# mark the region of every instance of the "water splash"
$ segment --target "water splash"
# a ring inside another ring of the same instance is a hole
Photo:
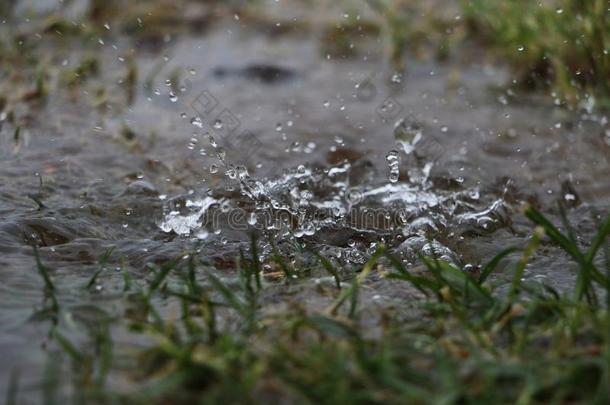
[[[245,235],[253,231],[272,237],[278,244],[305,242],[345,263],[357,264],[366,261],[379,242],[395,249],[396,253],[408,263],[416,261],[418,253],[433,254],[456,263],[460,256],[452,250],[448,241],[459,239],[464,235],[488,233],[508,224],[508,208],[502,199],[483,200],[478,189],[448,190],[423,184],[419,179],[388,183],[369,181],[359,182],[358,164],[344,163],[329,167],[302,165],[286,171],[277,177],[258,179],[250,176],[244,168],[230,167],[228,177],[236,185],[234,193],[216,189],[199,200],[191,198],[178,208],[169,209],[160,227],[163,231],[196,236],[204,232],[207,241],[216,237],[207,233],[210,229],[220,232],[240,232]],[[262,255],[271,252],[263,237]]]

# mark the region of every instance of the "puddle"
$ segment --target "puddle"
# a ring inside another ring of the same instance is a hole
[[[150,275],[145,264],[166,262],[193,248],[227,280],[235,276],[235,257],[249,246],[251,233],[257,236],[263,261],[273,254],[270,239],[296,264],[309,268],[319,252],[347,271],[361,267],[381,243],[388,246],[409,266],[418,266],[418,254],[432,254],[475,269],[505,247],[524,244],[532,227],[518,212],[522,202],[536,203],[554,220],[558,220],[557,199],[569,202],[568,214],[583,241],[593,233],[597,219],[610,207],[610,124],[605,116],[588,111],[568,112],[534,96],[515,96],[498,88],[510,78],[505,69],[455,55],[446,62],[409,60],[407,73],[398,77],[385,61],[377,45],[368,47],[360,58],[329,58],[321,52],[318,38],[310,34],[273,36],[228,17],[203,35],[173,35],[140,50],[126,38],[115,37],[71,47],[46,42],[50,71],[56,80],[93,51],[104,68],[77,91],[60,86],[51,90],[47,103],[37,107],[15,107],[21,133],[17,146],[13,140],[16,125],[3,116],[0,126],[0,282],[0,351],[7,354],[0,380],[1,392],[14,366],[29,371],[24,385],[36,387],[44,370],[48,326],[31,320],[31,314],[45,300],[31,247],[36,246],[58,285],[63,303],[75,309],[91,301],[119,315],[127,306],[120,293],[123,267],[137,279]],[[541,279],[560,289],[570,286],[574,277],[567,259],[547,245],[526,271],[526,277]],[[383,304],[406,294],[385,280],[374,280],[363,298]],[[327,281],[322,274],[303,275],[296,293],[303,300],[319,301],[316,286]],[[81,292],[106,252],[114,248],[96,294]],[[130,64],[139,72],[132,103],[124,87]],[[11,86],[7,75],[2,77],[4,90]],[[268,300],[281,301],[279,292]]]

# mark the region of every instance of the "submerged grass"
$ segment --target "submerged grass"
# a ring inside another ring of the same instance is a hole
[[[263,296],[269,286],[261,279],[262,265],[254,238],[249,253],[239,255],[239,284],[230,285],[198,258],[195,251],[153,270],[151,281],[139,292],[149,315],[136,319],[116,321],[127,323],[132,331],[153,339],[146,349],[130,353],[129,367],[118,368],[107,323],[90,330],[88,341],[78,345],[69,340],[56,327],[52,337],[73,365],[75,398],[82,402],[169,403],[274,401],[324,403],[500,403],[509,402],[528,403],[607,402],[610,398],[610,264],[607,256],[603,269],[599,252],[607,252],[610,218],[606,219],[586,250],[574,241],[568,226],[562,231],[530,205],[523,212],[536,225],[530,241],[523,249],[511,248],[499,253],[476,275],[434,257],[420,257],[427,271],[415,273],[408,269],[385,247],[378,248],[348,288],[343,288],[333,263],[319,255],[320,265],[337,280],[334,301],[323,311],[309,310],[306,303],[292,303],[286,311],[267,313],[263,307]],[[523,272],[541,243],[554,243],[578,265],[578,282],[572,292],[563,294],[541,283],[523,280]],[[373,273],[407,285],[420,292],[420,298],[391,309],[359,307],[359,292]],[[515,252],[520,254],[508,290],[497,289],[498,283],[491,280],[501,261]],[[163,316],[156,306],[168,299],[178,301],[182,313],[178,318]],[[112,374],[127,376],[133,389],[117,391],[104,383]],[[377,310],[382,319],[377,331],[368,330],[366,317]],[[37,258],[46,289],[56,291],[45,268]],[[274,261],[282,260],[278,249],[274,247]],[[14,388],[10,394],[11,402],[18,396]],[[596,298],[603,292],[607,300]],[[287,276],[295,270],[285,270]]]

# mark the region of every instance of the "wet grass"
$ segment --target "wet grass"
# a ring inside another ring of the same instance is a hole
[[[603,0],[582,1],[578,0],[545,1],[539,2],[516,0],[500,2],[492,2],[481,0],[463,1],[466,16],[472,34],[496,50],[501,57],[509,61],[517,72],[517,78],[521,85],[530,88],[551,88],[557,100],[572,106],[586,101],[589,96],[597,99],[599,106],[607,108],[609,106],[610,88],[608,82],[610,75],[610,58],[608,46],[610,42],[610,15],[607,2]]]
[[[67,370],[58,359],[53,379],[63,378],[62,384],[45,394],[60,401],[66,390],[78,403],[193,403],[278,401],[324,403],[506,403],[564,403],[583,402],[606,403],[610,397],[610,261],[608,246],[610,217],[602,223],[596,236],[588,244],[578,243],[566,219],[560,229],[530,205],[523,210],[534,226],[530,240],[523,248],[511,248],[499,253],[477,275],[434,257],[420,257],[426,271],[413,272],[382,245],[347,285],[338,278],[340,273],[327,258],[319,256],[321,266],[337,280],[333,301],[323,310],[310,310],[307,302],[290,302],[284,311],[265,311],[264,302],[265,291],[278,285],[262,281],[263,266],[254,237],[248,254],[240,253],[238,282],[230,285],[193,250],[161,266],[151,266],[148,280],[135,283],[125,278],[124,298],[139,307],[139,314],[116,319],[98,308],[94,320],[81,321],[86,336],[77,341],[70,340],[57,319],[62,319],[61,290],[54,285],[49,269],[35,255],[54,319],[51,334],[55,349],[49,352],[71,365]],[[555,244],[578,265],[578,280],[572,291],[561,293],[544,284],[523,279],[524,270],[532,261],[540,244]],[[361,290],[372,276],[388,278],[418,292],[420,298],[390,307],[374,306],[359,299]],[[119,354],[109,329],[116,324],[146,338],[148,345]],[[495,273],[501,261],[512,255],[519,255],[507,284]],[[102,258],[100,268],[83,289],[90,291],[112,254],[110,249]],[[7,400],[12,403],[19,398],[18,374],[13,374]],[[275,247],[273,260],[284,264],[286,276],[295,274]],[[373,330],[364,318],[375,312],[381,322]],[[108,379],[129,381],[128,390],[107,384]],[[175,302],[178,313],[170,315],[160,309]],[[285,288],[301,282],[292,276],[284,278]]]

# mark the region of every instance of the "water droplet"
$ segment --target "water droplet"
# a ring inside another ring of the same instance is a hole
[[[191,119],[190,123],[194,126],[199,128],[203,128],[203,123],[200,117],[195,117]]]
[[[405,154],[411,154],[414,150],[416,145],[422,138],[423,134],[423,130],[421,126],[416,122],[412,122],[408,124],[404,119],[401,119],[395,123],[394,130],[394,136],[396,141],[402,148]]]
[[[400,174],[399,167],[400,163],[399,152],[395,150],[391,150],[386,156],[386,160],[390,169],[389,180],[392,184],[398,182]]]
[[[237,173],[234,167],[230,166],[225,172],[225,175],[231,179],[233,180],[237,178]]]

